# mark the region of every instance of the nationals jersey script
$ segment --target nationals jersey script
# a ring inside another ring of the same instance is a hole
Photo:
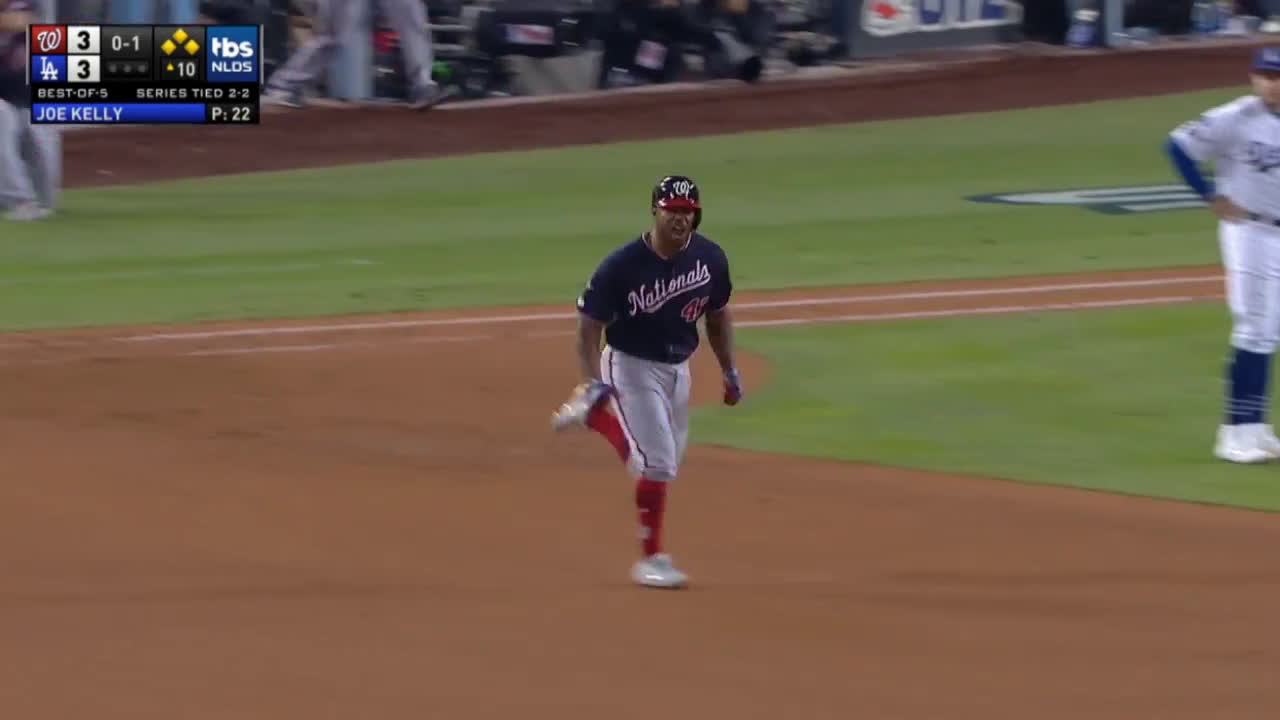
[[[608,345],[626,354],[657,362],[682,363],[691,356],[699,344],[697,321],[705,312],[721,310],[728,302],[732,291],[727,256],[715,242],[695,232],[682,250],[669,259],[662,258],[652,247],[645,234],[610,253],[596,269],[577,303],[578,310],[606,325],[605,338]]]

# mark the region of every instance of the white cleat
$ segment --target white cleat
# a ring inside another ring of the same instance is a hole
[[[687,575],[673,566],[670,556],[664,553],[657,553],[639,561],[632,568],[631,575],[634,582],[643,586],[668,589],[683,588],[689,584]]]
[[[609,386],[599,383],[594,384],[582,383],[575,388],[569,400],[563,404],[552,416],[551,424],[554,431],[561,431],[573,425],[585,425],[587,417],[591,410],[608,396],[611,391]]]
[[[298,89],[289,89],[269,88],[261,95],[261,100],[267,104],[298,109],[306,107],[306,100],[302,92]]]
[[[1280,438],[1277,437],[1272,426],[1268,424],[1259,423],[1246,426],[1250,428],[1254,435],[1257,447],[1267,454],[1269,459],[1280,459]]]
[[[1218,458],[1229,462],[1245,464],[1253,464],[1265,462],[1275,457],[1266,449],[1260,445],[1260,434],[1256,425],[1223,425],[1219,427],[1213,454]]]
[[[15,207],[5,216],[7,220],[14,221],[36,221],[48,218],[53,213],[49,209],[41,206],[34,202],[25,202]]]

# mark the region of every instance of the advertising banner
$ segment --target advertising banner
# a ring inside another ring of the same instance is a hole
[[[1023,13],[1022,3],[1015,0],[851,0],[849,41],[850,56],[856,58],[886,57],[908,52],[1021,41]]]

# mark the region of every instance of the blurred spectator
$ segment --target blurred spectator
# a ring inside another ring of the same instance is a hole
[[[112,23],[129,24],[191,24],[197,22],[198,10],[198,0],[108,0],[107,21]],[[162,5],[166,11],[161,11]]]
[[[720,24],[732,30],[735,38],[753,49],[758,55],[766,55],[773,42],[776,25],[773,11],[761,0],[699,0],[695,16],[704,23],[713,26]]]
[[[63,23],[92,23],[96,24],[111,23],[134,24],[190,24],[198,22],[197,0],[56,0],[56,21]]]
[[[364,24],[370,3],[365,0],[317,0],[316,29],[311,36],[268,81],[268,100],[291,107],[301,107],[304,103],[305,92],[331,65],[340,45],[340,38]],[[432,37],[423,0],[380,0],[383,13],[399,38],[402,58],[410,85],[410,108],[423,110],[444,100],[444,91],[432,78],[434,57]],[[371,44],[371,26],[366,34],[360,34]]]
[[[764,7],[751,0],[698,0],[698,4],[687,5],[679,0],[615,0],[602,22],[603,55],[597,82],[598,87],[605,88],[615,85],[615,76],[620,74],[633,77],[643,82],[662,83],[677,80],[685,70],[685,52],[692,51],[701,56],[709,75],[713,77],[738,77],[751,83],[757,79],[762,69],[759,51],[752,53],[753,47],[771,42],[770,25],[759,20],[764,16]]]
[[[1264,18],[1272,16],[1280,16],[1280,0],[1236,0],[1236,14]]]
[[[271,12],[271,0],[200,0],[197,4],[198,22],[208,24],[239,25],[268,25]]]
[[[1124,15],[1124,22],[1127,27],[1141,26],[1151,28],[1164,35],[1183,35],[1190,32],[1193,0],[1127,0]]]

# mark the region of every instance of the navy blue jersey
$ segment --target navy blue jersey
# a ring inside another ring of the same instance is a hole
[[[605,324],[605,340],[612,348],[627,354],[657,362],[680,363],[691,356],[699,344],[697,321],[705,312],[720,310],[728,304],[732,290],[728,260],[723,250],[713,241],[695,232],[685,247],[670,259],[664,259],[653,250],[645,234],[611,252],[596,269],[577,303],[579,311]]]

